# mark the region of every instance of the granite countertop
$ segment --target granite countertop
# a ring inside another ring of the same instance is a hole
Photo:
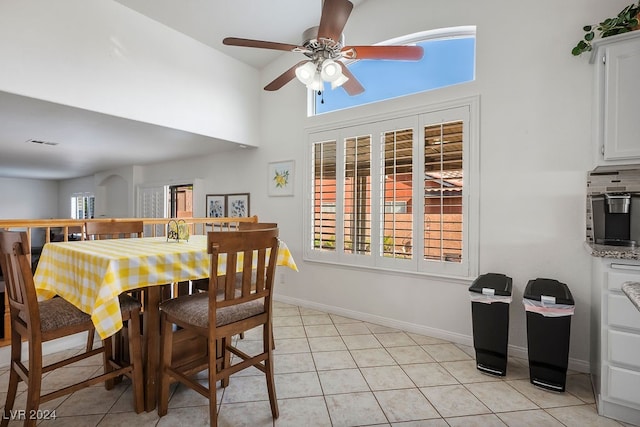
[[[628,260],[640,260],[640,247],[631,248],[627,247],[619,246],[604,245],[585,242],[587,248],[592,256],[597,257]]]
[[[622,291],[626,294],[638,310],[640,310],[640,282],[628,282],[622,285]]]

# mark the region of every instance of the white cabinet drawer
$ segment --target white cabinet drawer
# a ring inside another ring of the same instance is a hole
[[[626,332],[616,331],[612,331],[610,330],[608,334],[609,352],[609,359],[611,363],[629,365],[640,369],[640,335]]]
[[[611,269],[607,274],[607,283],[609,289],[620,290],[623,283],[630,281],[640,282],[640,265],[621,263],[611,263]]]
[[[614,326],[632,328],[640,331],[640,312],[624,294],[620,294],[610,293],[607,297],[608,302],[607,307],[607,322],[609,326]],[[638,359],[640,359],[640,353],[638,353]]]
[[[634,371],[613,367],[609,367],[608,393],[610,397],[640,406],[640,373]]]

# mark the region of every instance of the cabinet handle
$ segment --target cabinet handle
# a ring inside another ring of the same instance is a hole
[[[616,263],[612,263],[611,266],[612,269],[631,270],[640,272],[640,265],[620,264]]]

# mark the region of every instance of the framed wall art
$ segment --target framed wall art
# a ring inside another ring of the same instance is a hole
[[[268,164],[268,175],[267,179],[268,191],[268,196],[293,196],[294,168],[294,160],[287,160],[289,161],[272,162]]]
[[[246,217],[250,216],[250,193],[240,193],[238,194],[226,194],[227,216],[230,217]]]
[[[227,216],[226,203],[226,195],[222,195],[206,194],[206,217],[216,218],[225,217]]]

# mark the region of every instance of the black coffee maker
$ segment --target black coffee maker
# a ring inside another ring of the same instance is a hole
[[[594,242],[598,244],[620,246],[635,247],[640,244],[640,193],[606,193],[591,196]]]

